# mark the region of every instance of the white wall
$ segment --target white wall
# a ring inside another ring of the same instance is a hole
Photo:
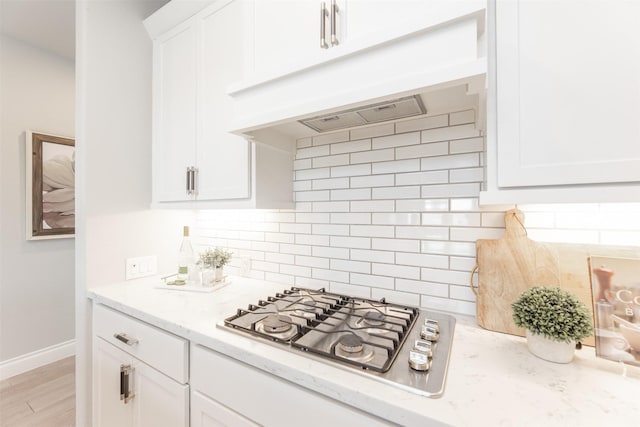
[[[25,129],[74,138],[74,62],[0,34],[0,210],[0,361],[5,361],[74,339],[74,239],[66,239],[26,241],[25,204]]]
[[[76,57],[77,91],[77,190],[78,208],[76,260],[76,334],[79,342],[76,373],[77,399],[77,425],[90,425],[91,386],[90,377],[91,350],[90,346],[91,310],[86,298],[86,289],[108,283],[124,280],[125,258],[144,255],[157,255],[160,269],[175,265],[181,234],[181,224],[189,221],[189,212],[149,211],[151,192],[151,65],[152,45],[141,21],[166,2],[129,0],[115,1],[82,0],[77,2],[77,52]]]

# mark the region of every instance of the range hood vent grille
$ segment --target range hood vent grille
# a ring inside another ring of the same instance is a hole
[[[426,110],[419,95],[407,97],[338,112],[327,115],[314,117],[309,119],[298,121],[303,125],[307,126],[320,133],[325,132],[392,120],[426,114]]]

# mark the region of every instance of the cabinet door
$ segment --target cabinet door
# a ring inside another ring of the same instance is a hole
[[[231,98],[226,95],[227,86],[242,76],[244,64],[244,31],[247,24],[245,17],[246,2],[236,1],[228,4],[219,9],[211,9],[201,15],[201,84],[199,89],[200,103],[199,116],[200,130],[196,152],[198,163],[198,171],[197,196],[198,200],[243,199],[250,197],[251,160],[249,143],[241,137],[228,133],[227,129],[233,118],[233,106]]]
[[[204,395],[194,390],[191,400],[191,427],[255,427],[259,425],[254,423],[246,418]]]
[[[318,56],[323,50],[320,46],[320,13],[322,0],[255,0],[254,29],[254,50],[255,54],[254,63],[256,73],[266,73],[278,70],[285,70],[309,57]],[[330,44],[330,17],[326,17],[326,41]],[[331,0],[324,0],[330,13],[330,6]]]
[[[189,403],[189,386],[180,384],[140,361],[134,358],[133,367],[133,389],[135,393],[133,400],[133,426],[140,427],[152,426],[157,427],[185,427],[189,425],[189,417],[188,413]]]
[[[94,337],[93,342],[93,427],[114,427],[112,426],[126,427],[132,425],[132,405],[130,401],[126,406],[120,398],[120,366],[129,362],[130,356],[98,337]]]
[[[153,148],[152,152],[153,162],[153,183],[154,201],[178,201],[191,199],[186,190],[186,175],[187,167],[195,165],[195,145],[197,136],[196,107],[197,84],[196,77],[197,30],[193,20],[189,20],[175,28],[154,42],[154,64],[153,68],[154,78]]]
[[[640,182],[640,42],[640,2],[619,0],[607,1],[560,2],[549,0],[516,1],[498,1],[496,8],[497,102],[497,148],[498,186],[505,187],[576,184]]]

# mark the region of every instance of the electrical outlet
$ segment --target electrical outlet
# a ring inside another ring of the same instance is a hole
[[[248,277],[251,269],[251,258],[247,257],[241,257],[240,260],[240,276],[244,277]]]
[[[126,261],[125,280],[129,280],[143,277],[150,276],[157,274],[157,256],[148,256],[132,258],[127,258]]]

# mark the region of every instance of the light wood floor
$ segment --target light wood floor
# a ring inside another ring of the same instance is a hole
[[[0,427],[64,427],[75,426],[75,358],[73,356],[4,380],[0,381]]]

